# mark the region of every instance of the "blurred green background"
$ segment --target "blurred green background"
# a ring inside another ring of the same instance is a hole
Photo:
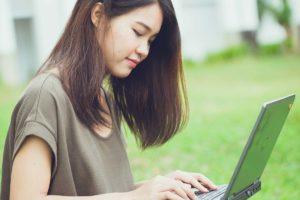
[[[190,120],[188,126],[172,140],[162,147],[142,152],[137,149],[133,138],[129,136],[129,154],[136,179],[140,180],[149,178],[156,174],[163,174],[178,169],[189,171],[201,172],[218,184],[228,183],[260,110],[262,103],[291,93],[300,94],[300,56],[272,56],[270,57],[244,57],[228,61],[207,64],[187,63],[185,67],[190,105]],[[278,140],[262,178],[262,191],[255,195],[252,199],[299,199],[300,193],[298,189],[300,182],[300,156],[299,152],[300,134],[300,99],[296,97],[294,105]]]
[[[138,148],[132,136],[127,132],[128,152],[136,181],[147,179],[159,174],[164,174],[177,169],[203,173],[217,184],[228,183],[260,110],[262,103],[291,93],[300,94],[300,55],[288,54],[268,56],[235,56],[228,58],[228,53],[213,56],[205,62],[185,61],[184,65],[190,105],[190,119],[186,128],[173,139],[161,147],[147,150],[143,152]],[[300,156],[299,152],[300,134],[300,100],[297,96],[294,105],[278,140],[262,178],[262,190],[252,198],[257,200],[270,199],[299,199],[300,193],[298,189],[300,185]],[[6,86],[1,82],[0,87],[0,127],[1,161],[7,129],[9,125],[11,113],[25,86],[13,87]]]
[[[199,0],[189,1],[173,0],[181,28],[182,36],[183,56],[195,60],[185,60],[184,64],[190,109],[190,121],[183,131],[177,135],[165,145],[142,152],[138,147],[130,132],[126,133],[128,145],[128,153],[136,181],[147,179],[159,174],[165,174],[176,169],[203,173],[217,184],[228,183],[251,131],[263,103],[292,93],[297,94],[294,106],[289,115],[262,177],[262,190],[251,199],[261,200],[278,199],[283,200],[300,199],[300,192],[298,188],[300,184],[300,152],[300,29],[299,0],[256,0],[238,1]],[[47,1],[48,7],[38,1],[15,1],[5,0],[0,2],[1,7],[0,18],[0,27],[3,33],[0,38],[0,158],[2,162],[3,149],[12,111],[26,85],[25,83],[43,61],[53,47],[59,33],[67,19],[75,0],[63,0]],[[19,86],[10,86],[14,84]]]

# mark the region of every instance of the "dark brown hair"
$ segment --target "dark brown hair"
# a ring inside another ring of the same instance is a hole
[[[78,118],[88,127],[92,130],[97,125],[102,124],[107,126],[108,124],[101,113],[105,112],[99,101],[101,85],[106,74],[105,65],[99,42],[97,39],[95,29],[90,16],[94,5],[98,2],[102,2],[104,7],[105,15],[108,20],[112,18],[129,12],[137,8],[155,3],[159,4],[162,10],[164,17],[162,26],[160,32],[151,46],[148,57],[135,69],[131,73],[128,77],[124,78],[110,77],[110,83],[112,96],[119,111],[132,131],[140,145],[144,149],[151,146],[163,144],[176,134],[181,127],[185,124],[188,112],[188,106],[183,72],[182,67],[180,34],[178,24],[173,6],[171,0],[77,0],[71,16],[61,37],[55,47],[39,72],[40,73],[53,67],[59,67],[61,78],[65,89],[71,101]],[[103,25],[104,30],[107,25]]]

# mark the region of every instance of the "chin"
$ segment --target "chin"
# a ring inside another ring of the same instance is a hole
[[[131,71],[131,70],[127,72],[114,72],[110,74],[113,76],[119,78],[126,78],[130,75]]]
[[[133,69],[128,66],[123,64],[124,63],[120,63],[118,64],[112,65],[107,67],[107,69],[111,76],[118,78],[124,78],[128,77],[131,73]]]

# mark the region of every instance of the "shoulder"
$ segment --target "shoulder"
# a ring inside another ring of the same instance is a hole
[[[47,73],[43,73],[36,76],[30,81],[14,109],[11,120],[13,122],[15,131],[17,135],[24,134],[30,134],[33,132],[48,132],[54,135],[58,134],[57,133],[57,125],[60,119],[60,113],[65,113],[66,109],[68,109],[68,98],[64,90],[60,79],[52,74]]]
[[[44,73],[38,75],[31,80],[25,89],[23,93],[20,98],[19,103],[20,103],[24,106],[29,107],[38,106],[35,104],[44,104],[49,106],[50,105],[54,103],[57,104],[57,103],[65,101],[67,96],[65,91],[59,78],[54,75],[50,73]]]
[[[42,73],[44,74],[40,74],[33,78],[29,83],[23,94],[23,96],[27,96],[34,97],[34,98],[39,97],[43,95],[47,95],[58,96],[62,93],[66,93],[65,92],[61,83],[61,82],[58,77],[50,73]]]
[[[59,79],[53,75],[48,73],[40,74],[33,78],[29,83],[25,89],[18,102],[14,110],[14,114],[16,115],[18,121],[24,121],[29,120],[36,119],[38,115],[47,113],[48,115],[51,113],[55,114],[57,106],[61,104],[65,104],[65,96],[67,96],[65,92]]]

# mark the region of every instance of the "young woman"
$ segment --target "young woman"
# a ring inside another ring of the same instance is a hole
[[[177,171],[158,177],[134,185],[125,147],[126,145],[120,127],[121,118],[125,121],[143,149],[168,142],[185,123],[187,114],[187,105],[181,59],[180,34],[174,10],[170,0],[78,0],[64,32],[47,60],[30,83],[15,108],[6,141],[3,160],[1,200],[117,200],[124,199],[133,200],[196,199],[192,186],[204,192],[216,189],[212,182],[199,173]]]

